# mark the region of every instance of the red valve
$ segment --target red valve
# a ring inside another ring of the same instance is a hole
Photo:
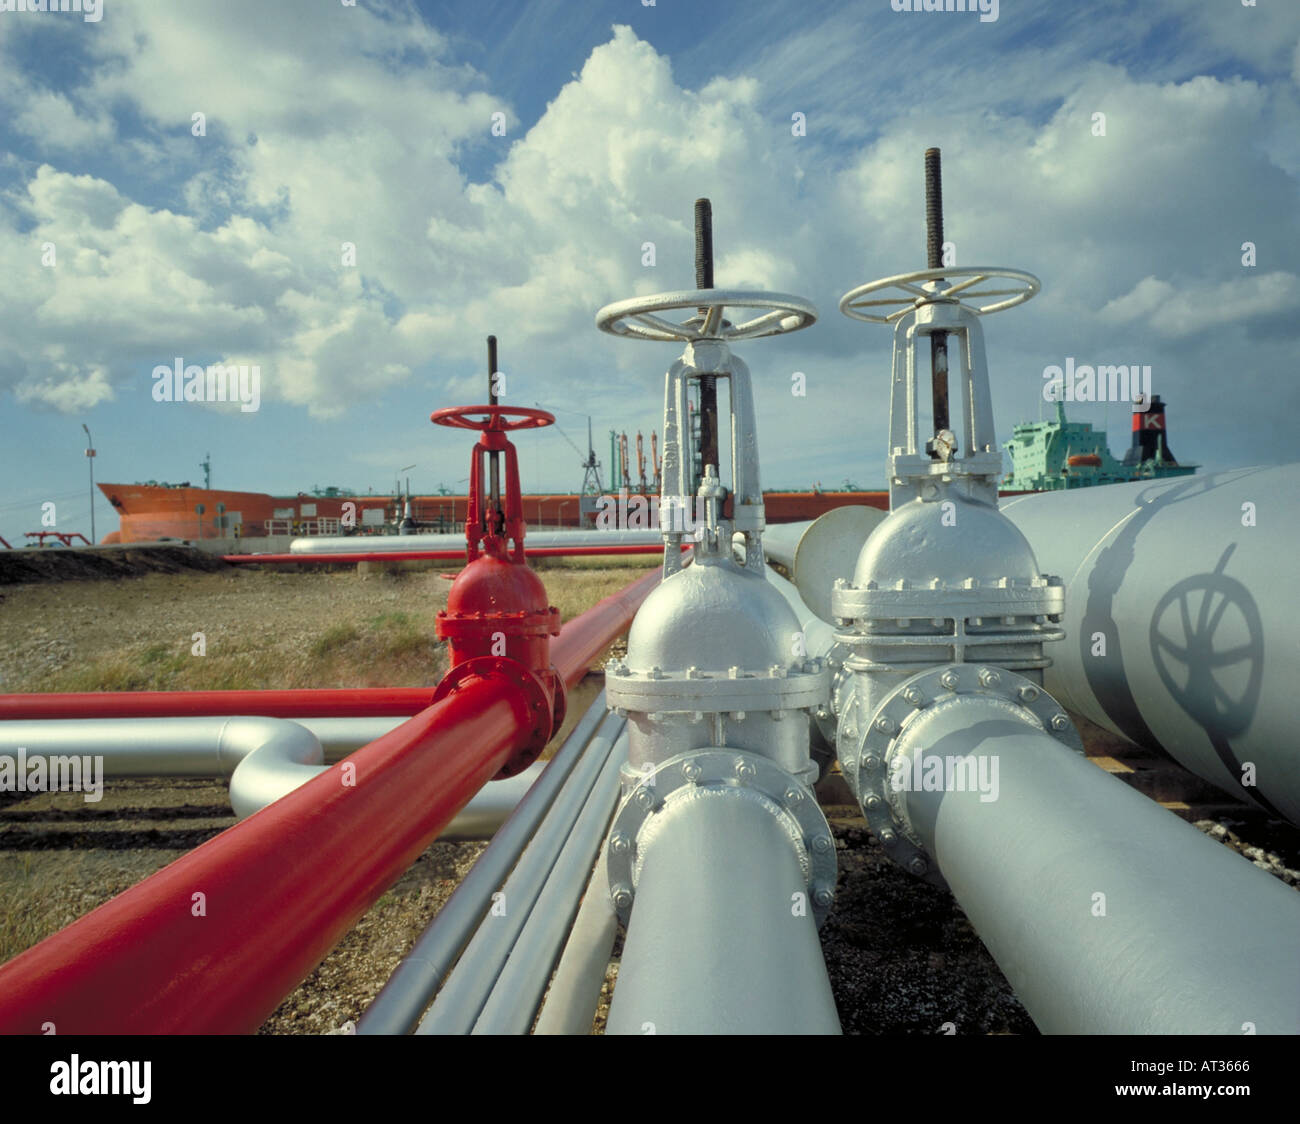
[[[436,409],[429,418],[435,424],[481,432],[472,454],[466,524],[468,564],[451,585],[446,609],[436,617],[437,636],[448,641],[450,669],[438,687],[438,699],[474,676],[509,675],[526,691],[538,720],[532,739],[505,765],[499,776],[510,776],[530,764],[563,722],[566,705],[565,684],[551,665],[549,643],[560,631],[559,611],[550,605],[544,585],[526,563],[524,549],[525,531],[516,450],[505,434],[511,431],[552,425],[554,416],[543,410],[493,404]],[[489,341],[489,365],[495,369],[495,339]],[[489,466],[490,488],[484,489],[485,459]],[[499,476],[499,460],[504,455],[504,482]]]
[[[431,414],[431,421],[439,425],[480,431],[481,436],[475,447],[471,466],[466,525],[468,560],[472,563],[481,553],[522,564],[524,560],[524,526],[516,450],[505,434],[513,430],[542,427],[554,423],[553,414],[537,409],[491,405],[440,408]],[[482,486],[484,454],[494,457],[505,456],[505,497],[485,493]]]
[[[545,410],[517,407],[507,407],[495,405],[450,407],[434,411],[431,415],[431,422],[449,427],[489,431],[509,431],[544,427],[555,422],[554,416]],[[505,418],[512,415],[518,416],[519,420],[506,423]],[[474,415],[485,415],[481,420],[475,420]]]

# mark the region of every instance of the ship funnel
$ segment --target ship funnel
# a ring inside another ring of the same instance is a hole
[[[1132,440],[1123,462],[1126,466],[1135,467],[1153,462],[1177,466],[1177,460],[1168,445],[1165,405],[1159,395],[1152,395],[1149,406],[1144,409],[1142,400],[1136,401],[1132,417]]]

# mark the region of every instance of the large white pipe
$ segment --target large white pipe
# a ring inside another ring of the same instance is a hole
[[[1058,574],[1064,580],[1066,642],[1050,645],[1044,685],[1064,705],[1134,743],[1161,746],[1187,768],[1229,792],[1250,798],[1300,824],[1300,755],[1295,744],[1296,687],[1300,680],[1295,559],[1300,548],[1300,463],[1018,497],[1004,502],[1003,509],[1030,542],[1043,572]]]
[[[871,533],[886,517],[886,511],[863,505],[848,505],[829,510],[814,521],[769,525],[763,531],[763,546],[766,557],[782,566],[790,575],[802,599],[817,616],[828,622],[831,618],[831,596],[835,578],[851,579],[862,547]]]
[[[962,694],[930,703],[905,725],[889,758],[889,779],[907,825],[936,862],[957,900],[1038,1026],[1044,1033],[1224,1034],[1300,1032],[1300,894],[1059,743],[1001,699]]]
[[[835,644],[834,627],[814,612],[801,597],[795,585],[769,568],[767,572],[768,581],[781,592],[796,615],[804,638],[805,655],[812,658],[825,658]]]
[[[802,537],[812,525],[812,519],[779,524],[769,524],[764,527],[762,540],[765,557],[770,562],[776,562],[788,571],[792,571],[799,542]]]
[[[0,754],[16,757],[21,749],[27,756],[102,758],[101,779],[149,776],[229,777],[230,804],[240,819],[251,815],[327,769],[322,743],[309,727],[320,728],[338,744],[346,744],[369,732],[365,745],[404,719],[306,719],[300,722],[274,718],[243,716],[127,719],[24,720],[0,722]],[[540,774],[545,762],[539,762],[513,777],[489,783],[458,814],[438,838],[445,840],[490,838]]]
[[[709,787],[671,804],[638,857],[640,872],[607,1027],[608,1034],[838,1034],[840,1026],[812,911],[802,907],[808,887],[795,850],[774,804],[750,789]]]
[[[313,554],[398,551],[464,550],[466,542],[465,534],[421,534],[398,536],[309,537],[294,539],[290,546],[290,553]],[[664,540],[659,529],[638,530],[608,529],[526,533],[525,548],[599,547],[621,545],[658,545]]]

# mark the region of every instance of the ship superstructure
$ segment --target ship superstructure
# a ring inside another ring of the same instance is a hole
[[[1194,474],[1199,466],[1179,464],[1168,445],[1165,406],[1159,395],[1153,395],[1148,409],[1136,402],[1132,416],[1132,442],[1121,462],[1110,453],[1105,432],[1095,430],[1091,424],[1067,419],[1063,402],[1057,400],[1054,420],[1022,423],[1015,425],[1012,438],[1003,445],[1010,459],[1010,471],[1001,484],[1007,491],[1041,491],[1060,490]]]

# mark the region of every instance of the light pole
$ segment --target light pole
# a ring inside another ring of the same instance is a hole
[[[397,490],[397,498],[395,520],[400,526],[404,520],[405,514],[405,509],[402,502],[402,487],[401,478],[403,474],[417,466],[414,464],[402,467],[398,471],[398,478],[396,482]],[[408,478],[405,498],[408,505],[410,499],[409,480]]]
[[[96,452],[93,446],[93,439],[86,424],[82,422],[82,427],[87,436],[87,447],[84,454],[88,460],[89,474],[91,533],[92,545],[98,543],[95,531],[94,488],[93,465]]]

